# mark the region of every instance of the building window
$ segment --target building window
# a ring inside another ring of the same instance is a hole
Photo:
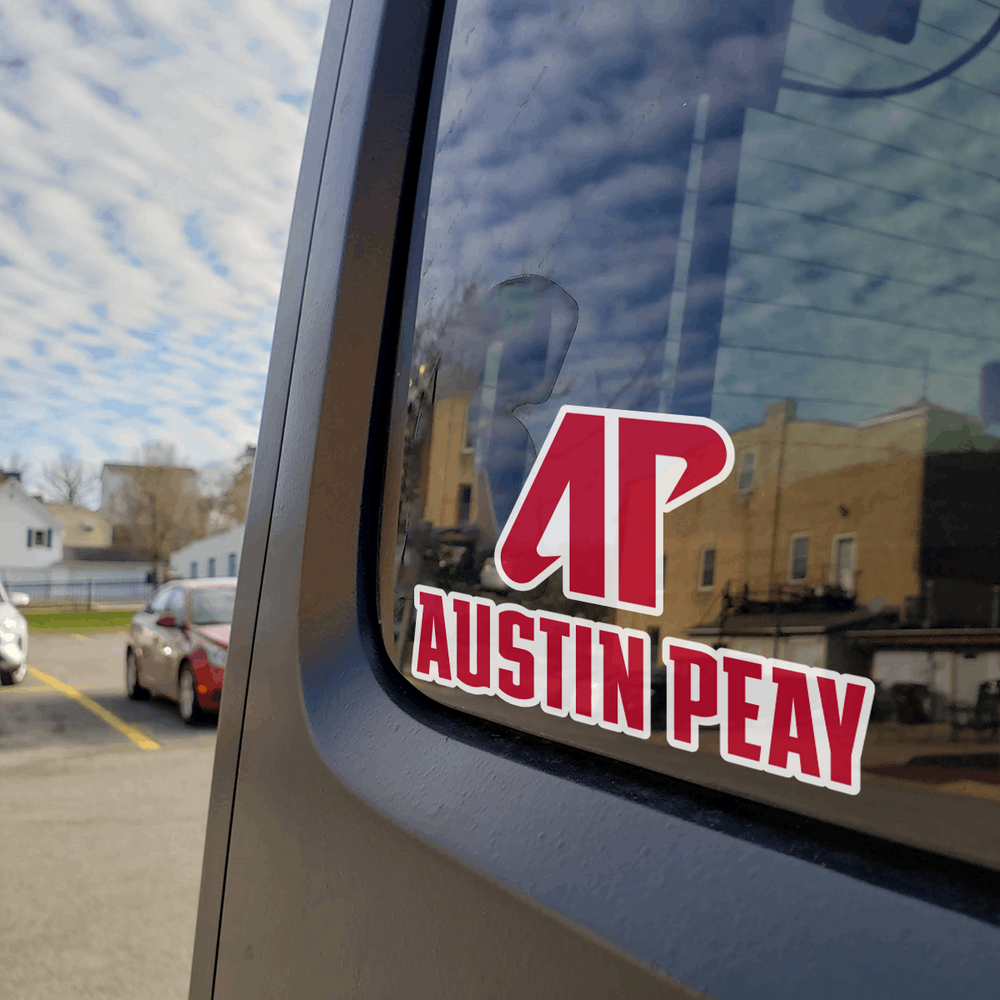
[[[190,578],[195,579],[198,577],[198,565],[197,561],[192,561],[190,565],[190,572],[189,574]]]
[[[702,550],[701,564],[699,574],[699,589],[706,590],[712,589],[714,585],[716,553],[715,547]]]
[[[791,541],[789,579],[793,581],[801,581],[806,579],[808,570],[808,561],[809,539],[807,535],[793,536]]]
[[[651,661],[654,666],[661,665],[660,646],[660,639],[661,631],[659,626],[649,628],[648,633],[650,638],[651,650]]]
[[[45,530],[31,529],[27,529],[27,547],[43,547],[52,548],[52,529]]]
[[[834,537],[833,545],[831,583],[841,588],[847,593],[853,593],[855,588],[855,535],[841,535]]]
[[[216,558],[211,556],[208,560],[207,569],[207,576],[210,578],[214,578],[216,575]]]
[[[227,566],[227,576],[233,577],[237,575],[237,558],[236,553],[231,553],[228,555]]]
[[[755,452],[751,450],[747,450],[742,453],[740,457],[739,468],[737,480],[737,492],[745,492],[751,490],[754,482],[755,456]]]
[[[475,442],[475,431],[474,414],[471,405],[468,411],[467,410],[463,439],[463,451],[470,452],[474,450]]]
[[[464,525],[469,523],[471,516],[471,510],[472,488],[470,484],[463,484],[459,486],[458,503],[458,525]]]

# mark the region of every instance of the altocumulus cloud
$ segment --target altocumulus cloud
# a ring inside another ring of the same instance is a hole
[[[256,434],[285,241],[326,7],[324,0],[142,0],[0,0],[0,305],[3,357],[10,375],[0,431],[3,447],[42,462],[67,446],[89,461],[122,456],[148,436],[171,439],[196,463],[228,457]]]

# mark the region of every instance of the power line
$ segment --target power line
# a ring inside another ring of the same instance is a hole
[[[796,402],[801,401],[838,405],[844,405],[867,409],[872,408],[875,404],[851,400],[829,398],[810,396],[795,396]],[[733,391],[725,391],[717,389],[712,394],[716,396],[722,396],[761,399],[776,401],[787,398],[783,395],[771,393],[753,393]]]
[[[977,219],[982,219],[1000,226],[1000,217],[974,212],[961,206],[909,194],[903,191],[825,171],[813,166],[795,163],[747,152],[744,156],[764,162],[780,165],[830,179],[859,188],[888,194],[892,196],[905,198],[909,204],[922,204],[931,205],[952,212],[956,211]]]
[[[941,285],[930,285],[896,276],[851,268],[841,264],[813,258],[799,258],[747,247],[742,247],[731,244],[731,252],[755,256],[760,256],[795,264],[828,270],[921,289],[930,292],[940,289]],[[971,298],[984,303],[1000,304],[1000,297],[994,297],[956,289],[949,290],[947,294],[965,298]]]
[[[921,330],[925,332],[948,335],[993,345],[1000,346],[1000,338],[987,338],[948,329],[913,323],[897,323],[890,320],[816,305],[796,303],[783,303],[732,294],[725,295],[726,301],[736,301],[768,306],[778,309],[800,310],[851,319],[876,324],[880,324],[906,330]]]
[[[771,347],[760,345],[747,345],[721,340],[720,347],[751,352],[772,353],[825,360],[887,367],[899,370],[917,371],[962,378],[977,381],[979,377],[978,373],[969,373],[948,369],[928,369],[924,364],[914,365],[900,362],[865,358],[847,355],[837,355],[800,349],[780,347]]]
[[[1000,17],[998,17],[988,31],[974,45],[940,69],[908,83],[892,87],[871,89],[837,88],[816,85],[783,77],[780,84],[783,88],[845,99],[880,99],[915,92],[950,75],[981,53],[1000,32]],[[810,25],[814,30],[837,38],[875,55],[879,54],[857,43],[841,38],[833,33]],[[970,87],[994,95],[997,93],[956,78],[960,82]],[[894,56],[899,63],[917,65]]]
[[[894,143],[884,142],[872,136],[837,127],[832,124],[804,119],[788,112],[775,111],[768,114],[802,125],[827,131],[836,136],[842,136],[852,140],[864,142],[911,157],[928,161],[938,167],[947,167],[959,173],[970,173],[982,179],[1000,183],[1000,176],[966,166],[965,164],[930,156],[925,153]],[[917,108],[896,102],[889,102],[909,113],[916,114],[957,127],[995,142],[1000,142],[1000,135],[978,127],[967,122],[944,116],[925,108]]]
[[[738,198],[737,203],[795,216],[811,222],[818,222],[852,231],[920,246],[938,253],[948,253],[987,262],[992,265],[1000,265],[1000,259],[965,249],[960,249],[919,239],[902,234],[848,224],[817,212],[804,212],[786,208],[769,202],[755,201],[745,198]]]

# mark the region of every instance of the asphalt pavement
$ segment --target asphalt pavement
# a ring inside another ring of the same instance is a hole
[[[123,693],[123,631],[83,635],[32,635],[29,662],[32,668],[22,685],[0,688],[0,935],[3,959],[0,969],[0,1000],[77,1000],[183,1000],[187,994],[215,737],[214,721],[190,728],[180,720],[175,706],[166,701],[130,702]]]

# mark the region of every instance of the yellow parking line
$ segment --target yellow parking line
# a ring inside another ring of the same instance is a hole
[[[128,724],[81,692],[69,685],[32,667],[28,667],[28,672],[34,677],[62,693],[96,715],[113,728],[145,750],[153,750],[161,748],[159,744],[134,727]]]

